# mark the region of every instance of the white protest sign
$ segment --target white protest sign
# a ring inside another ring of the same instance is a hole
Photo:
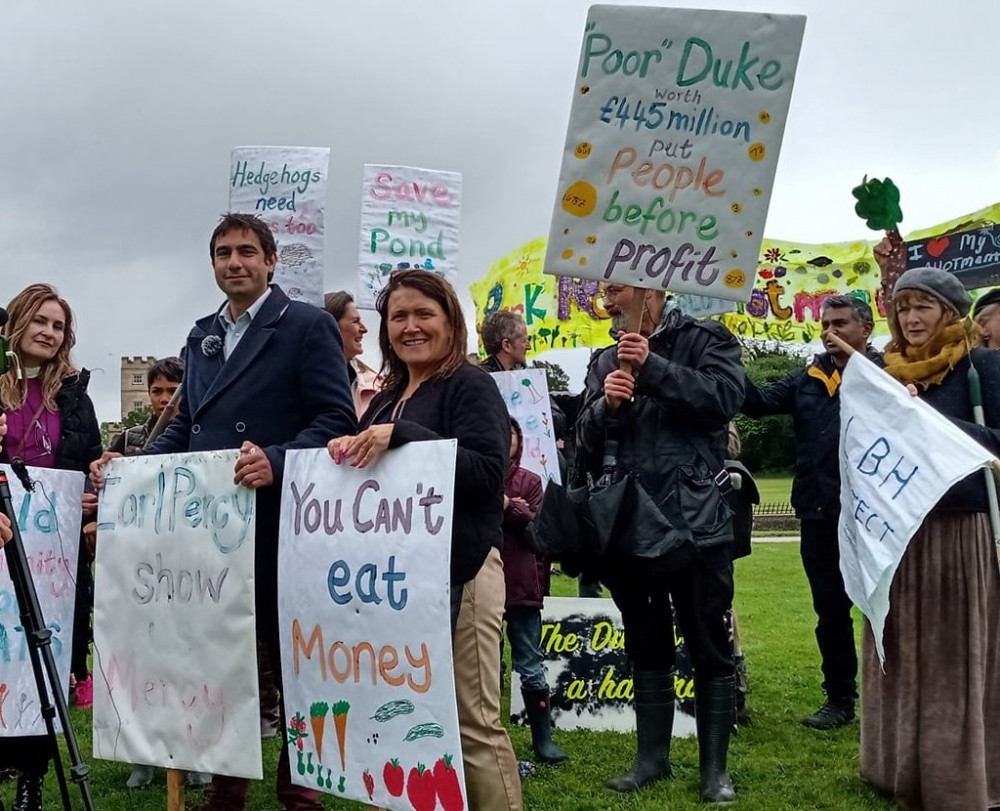
[[[45,626],[52,631],[50,646],[64,692],[68,690],[70,667],[84,476],[81,472],[29,467],[28,472],[35,484],[33,492],[26,491],[6,464],[1,469],[8,475],[14,511]],[[5,553],[0,550],[0,738],[47,734],[40,712],[40,703],[16,597]],[[62,730],[58,716],[54,720],[56,730]]]
[[[625,647],[625,632],[620,612],[611,599],[546,597],[542,611],[541,647],[550,693],[551,715],[556,727],[563,730],[584,729],[630,732],[635,730],[634,687]],[[696,735],[694,711],[694,674],[686,646],[678,630],[673,640],[676,650],[674,683],[677,700],[672,734],[675,738]],[[512,723],[527,721],[518,673],[512,671],[510,711]],[[668,644],[672,641],[664,634],[662,642]]]
[[[388,452],[366,469],[334,464],[325,449],[289,451],[286,457],[282,498],[278,577],[281,659],[292,781],[302,786],[400,811],[435,807],[435,796],[443,809],[467,807],[454,684],[450,624],[449,569],[456,452],[455,440],[411,443]]]
[[[594,5],[590,8],[581,52],[544,272],[744,301],[750,298],[805,22],[802,16],[643,7]]]
[[[535,473],[541,477],[544,487],[550,481],[561,482],[556,442],[545,370],[540,368],[515,370],[492,373],[511,417],[517,420],[522,432],[522,445],[520,466]]]
[[[254,603],[255,492],[232,482],[238,450],[117,458],[108,463],[100,498],[95,584],[94,755],[105,759],[257,779],[262,776]]]
[[[840,393],[841,434],[840,439],[841,505],[839,524],[841,567],[847,593],[871,623],[878,654],[884,662],[882,635],[889,608],[890,585],[908,544],[927,515],[952,485],[993,461],[994,456],[927,403],[909,394],[908,390],[856,351],[843,371]]]
[[[376,299],[392,271],[405,268],[420,268],[435,272],[455,287],[457,281],[462,183],[461,173],[423,169],[414,167],[365,164],[362,194],[359,264],[358,307],[374,310]]]
[[[277,244],[278,260],[273,281],[292,299],[323,306],[325,208],[329,155],[329,148],[261,146],[243,146],[232,149],[229,182],[231,211],[254,214],[270,226]]]

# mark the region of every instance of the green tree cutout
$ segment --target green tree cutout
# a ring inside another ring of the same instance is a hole
[[[892,180],[886,176],[884,181],[877,178],[870,179],[865,175],[861,184],[851,191],[856,200],[855,211],[866,223],[869,228],[879,231],[898,232],[898,225],[904,219],[900,206],[900,192]]]
[[[856,200],[855,211],[866,223],[869,228],[884,231],[893,246],[893,251],[886,265],[882,270],[883,299],[887,302],[891,300],[892,291],[899,277],[905,272],[907,265],[905,247],[897,225],[904,219],[900,206],[900,191],[888,176],[883,180],[876,178],[869,179],[866,174],[861,184],[853,189],[852,193]]]

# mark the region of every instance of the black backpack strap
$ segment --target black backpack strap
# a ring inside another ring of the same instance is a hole
[[[715,453],[710,447],[702,434],[694,433],[689,436],[688,440],[709,467],[713,479],[721,494],[725,496],[734,489],[730,475],[725,467],[723,458]]]

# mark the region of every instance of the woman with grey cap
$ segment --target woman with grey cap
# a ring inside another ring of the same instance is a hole
[[[987,493],[983,473],[979,471],[954,485],[928,515],[911,540],[893,581],[884,636],[886,660],[882,671],[867,623],[863,641],[861,777],[893,795],[903,808],[942,811],[984,811],[1000,804],[1000,573],[988,515]],[[955,276],[932,266],[908,270],[897,280],[887,314],[892,338],[884,353],[885,371],[991,451],[1000,454],[1000,354],[979,348],[979,328],[967,317],[972,300]],[[981,379],[986,426],[975,425],[967,378],[973,363]],[[875,249],[880,266],[886,254]]]

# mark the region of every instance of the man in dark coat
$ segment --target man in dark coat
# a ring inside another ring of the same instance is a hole
[[[221,308],[196,322],[187,339],[180,411],[170,425],[144,452],[154,454],[239,448],[240,456],[235,469],[235,482],[257,490],[255,549],[257,633],[274,663],[280,661],[277,619],[277,559],[280,493],[286,450],[324,447],[330,438],[356,433],[356,420],[339,330],[334,318],[318,307],[290,300],[279,287],[270,283],[277,260],[276,244],[268,225],[252,215],[227,214],[211,236],[210,249],[217,284],[227,297]],[[278,770],[278,798],[289,810],[322,809],[318,793],[291,784],[287,747],[282,747]],[[245,806],[249,780],[215,776],[208,806],[213,811],[241,811]],[[101,470],[91,468],[97,485]]]
[[[726,764],[734,707],[734,665],[724,618],[733,600],[731,511],[725,502],[723,462],[727,448],[728,424],[744,399],[744,374],[739,343],[721,324],[684,317],[673,299],[665,300],[662,292],[612,284],[605,287],[605,305],[619,331],[618,344],[596,353],[587,372],[583,407],[577,423],[578,449],[592,475],[600,475],[606,455],[619,472],[631,474],[670,524],[652,537],[646,528],[626,531],[613,539],[601,572],[623,617],[627,653],[632,664],[638,750],[632,771],[607,783],[614,791],[631,792],[670,774],[669,751],[675,699],[672,600],[694,667],[702,799],[707,802],[728,802],[736,799]],[[638,332],[626,332],[623,321],[634,296],[645,296],[642,324]],[[632,373],[619,368],[620,361],[631,365]]]
[[[797,447],[791,502],[801,522],[800,552],[812,594],[814,609],[818,619],[816,636],[821,656],[826,700],[819,710],[802,720],[805,725],[819,730],[839,727],[854,721],[857,696],[857,657],[850,600],[846,592],[840,568],[838,524],[840,512],[840,478],[839,455],[840,417],[839,400],[840,374],[849,356],[829,337],[835,334],[856,350],[869,353],[869,357],[880,364],[879,356],[867,347],[874,322],[871,307],[861,299],[849,294],[827,298],[821,308],[822,338],[825,350],[806,368],[760,390],[749,380],[742,412],[753,418],[776,414],[792,414]]]

